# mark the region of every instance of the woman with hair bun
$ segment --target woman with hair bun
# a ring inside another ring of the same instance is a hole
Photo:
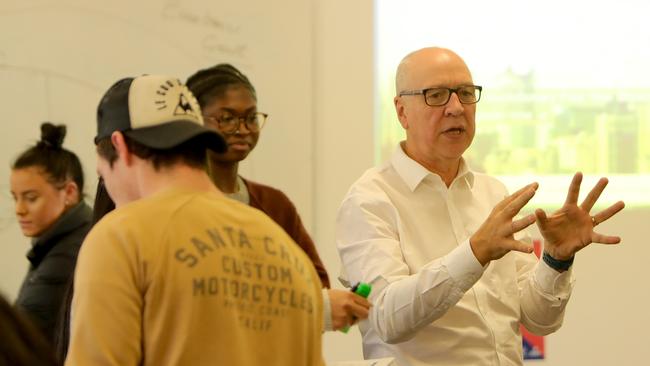
[[[22,232],[27,237],[31,238],[31,248],[27,254],[30,266],[19,292],[15,305],[18,309],[26,314],[43,333],[48,340],[53,343],[56,333],[56,328],[68,281],[73,273],[79,248],[91,225],[92,217],[92,210],[83,200],[84,175],[78,156],[62,147],[67,127],[46,122],[41,125],[41,140],[21,154],[12,165],[10,181],[11,191],[15,204],[15,213]]]

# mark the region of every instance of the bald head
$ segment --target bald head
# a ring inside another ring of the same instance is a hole
[[[458,83],[458,79],[468,79],[461,82],[470,84],[472,80],[469,69],[461,57],[454,52],[448,49],[436,47],[430,47],[415,51],[405,56],[400,63],[397,69],[396,76],[396,96],[402,91],[437,86],[441,86],[446,83]],[[442,85],[433,85],[433,83],[437,83]]]

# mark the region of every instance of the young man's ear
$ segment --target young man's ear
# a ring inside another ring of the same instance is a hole
[[[111,134],[111,142],[118,156],[118,159],[123,159],[126,164],[130,165],[132,161],[132,155],[126,143],[124,136],[122,132],[116,131]]]

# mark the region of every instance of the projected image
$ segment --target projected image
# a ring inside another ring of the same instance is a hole
[[[453,4],[424,1],[377,1],[376,36],[377,58],[376,77],[378,89],[377,161],[383,161],[390,157],[404,133],[396,118],[393,106],[395,68],[404,54],[419,48],[434,45],[450,48],[462,56],[472,71],[475,84],[484,86],[482,97],[477,107],[477,134],[465,156],[473,170],[498,176],[512,191],[536,179],[542,185],[533,203],[537,205],[556,205],[564,200],[570,177],[578,170],[586,174],[585,187],[592,184],[601,176],[610,177],[610,185],[603,196],[602,205],[622,198],[629,205],[650,205],[650,74],[646,71],[650,61],[650,49],[638,46],[650,44],[650,28],[644,25],[643,15],[648,13],[635,1],[620,1],[615,9],[583,1],[561,2],[555,0],[533,3],[509,1],[469,1]],[[590,8],[588,16],[582,9]]]

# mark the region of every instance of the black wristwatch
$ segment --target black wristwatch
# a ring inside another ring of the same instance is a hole
[[[572,265],[574,260],[575,256],[572,256],[570,259],[566,260],[558,260],[554,258],[549,254],[545,251],[543,254],[543,261],[550,267],[560,272],[568,270]]]

